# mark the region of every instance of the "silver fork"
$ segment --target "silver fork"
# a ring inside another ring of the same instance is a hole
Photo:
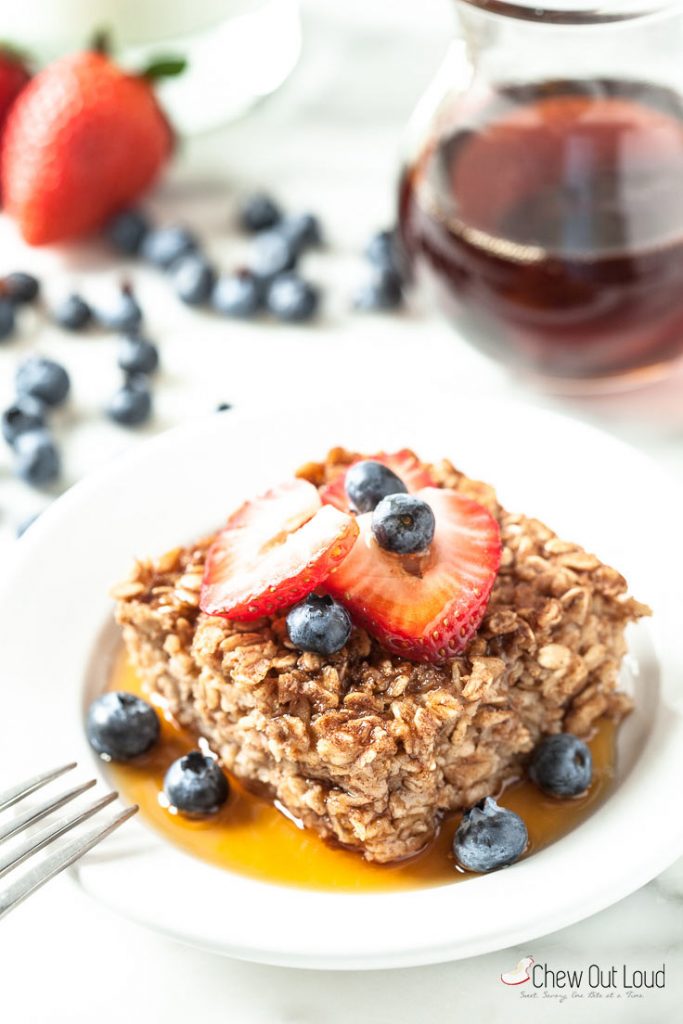
[[[35,854],[46,848],[74,828],[117,799],[118,793],[112,792],[72,814],[50,823],[5,853],[3,844],[42,820],[95,785],[97,780],[92,779],[30,808],[5,821],[0,819],[0,880]],[[0,887],[0,919],[43,885],[98,844],[138,811],[138,805],[132,805],[105,819],[103,824],[58,847],[46,857],[4,888]],[[74,762],[37,775],[0,794],[0,813],[17,804],[50,782],[77,766]]]

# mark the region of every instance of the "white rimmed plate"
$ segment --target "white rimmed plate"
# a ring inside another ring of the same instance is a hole
[[[508,402],[457,404],[432,396],[429,405],[388,404],[217,415],[153,439],[72,489],[45,514],[18,545],[16,558],[0,584],[0,674],[5,692],[0,733],[5,759],[11,754],[14,775],[75,757],[89,766],[95,763],[82,732],[83,705],[107,658],[111,609],[107,588],[125,574],[133,557],[162,551],[213,528],[237,502],[287,476],[297,465],[340,443],[366,451],[412,446],[428,460],[448,456],[471,475],[494,482],[504,505],[541,517],[561,534],[577,540],[626,573],[635,595],[653,606],[655,616],[630,631],[631,657],[625,679],[636,695],[637,709],[621,730],[617,784],[606,802],[572,833],[512,868],[458,885],[396,893],[334,894],[264,884],[208,865],[176,849],[138,819],[78,866],[73,875],[90,894],[134,919],[189,943],[237,957],[284,965],[329,968],[369,968],[421,964],[474,955],[536,937],[595,913],[647,882],[683,851],[683,827],[679,807],[683,757],[683,683],[680,531],[683,509],[680,492],[643,456],[598,431],[559,416]]]

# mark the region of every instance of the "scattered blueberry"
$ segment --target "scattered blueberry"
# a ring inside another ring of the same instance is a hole
[[[390,267],[371,266],[367,278],[359,287],[354,296],[353,303],[355,308],[361,311],[384,311],[393,310],[400,307],[403,302],[403,283],[400,274]]]
[[[62,328],[72,331],[79,331],[85,328],[90,322],[92,318],[92,311],[89,305],[77,294],[71,294],[59,302],[52,311],[54,321]]]
[[[314,214],[308,213],[286,215],[278,225],[278,230],[290,243],[299,255],[307,249],[321,246],[323,241],[323,234],[319,220]]]
[[[351,631],[351,620],[345,607],[328,595],[320,596],[312,594],[303,601],[291,608],[286,619],[289,638],[296,648],[303,651],[318,653],[324,655],[330,655],[340,650],[348,641]]]
[[[361,513],[373,511],[383,498],[400,493],[407,493],[407,488],[401,479],[387,466],[373,460],[362,460],[349,468],[345,477],[345,488],[350,501],[355,510]]]
[[[435,518],[431,507],[423,500],[413,495],[402,493],[396,493],[383,498],[374,509],[372,520],[372,532],[378,544],[385,550],[401,554],[415,553],[426,550],[433,540],[435,528]]]
[[[13,445],[17,437],[23,432],[39,429],[45,426],[45,405],[41,400],[29,395],[20,395],[2,414],[1,426],[3,436],[8,444]]]
[[[15,310],[14,303],[8,298],[0,297],[0,341],[7,339],[13,334],[15,327]]]
[[[115,761],[128,761],[148,751],[158,740],[160,733],[160,725],[158,715],[151,705],[137,696],[123,691],[112,691],[104,694],[92,702],[88,710],[86,720],[86,735],[91,746],[97,753]]]
[[[561,797],[570,797],[579,795],[587,790],[592,780],[592,758],[590,750],[584,742],[571,733],[559,733],[544,738],[534,751],[529,768],[529,775],[533,782],[544,792],[550,795]]]
[[[59,406],[66,398],[70,389],[70,379],[65,369],[59,363],[44,357],[34,356],[27,359],[18,367],[15,380],[17,393],[21,396],[29,395],[40,400],[50,406]]]
[[[466,870],[479,873],[488,872],[513,863],[521,856],[528,844],[528,834],[524,821],[514,812],[499,806],[493,798],[488,797],[464,813],[453,840],[453,851],[458,864]]]
[[[131,334],[122,337],[119,343],[118,352],[118,365],[124,372],[132,374],[153,374],[159,366],[159,355],[157,347],[147,339],[139,335]]]
[[[15,472],[21,479],[34,486],[41,486],[52,482],[59,476],[61,469],[61,460],[52,435],[45,429],[38,429],[21,433],[16,438],[13,445],[15,456]]]
[[[295,247],[276,228],[258,234],[253,241],[250,263],[250,268],[256,277],[265,281],[270,281],[278,275],[293,269],[296,263],[297,256]]]
[[[17,539],[23,536],[26,532],[35,522],[39,517],[41,513],[35,513],[27,517],[18,524],[16,528],[16,535]]]
[[[309,320],[316,314],[320,299],[320,293],[317,287],[301,278],[295,273],[283,273],[273,280],[268,290],[266,300],[267,308],[277,319],[287,322],[303,322]]]
[[[234,274],[219,277],[214,286],[211,297],[212,306],[218,312],[224,315],[237,318],[251,318],[260,310],[262,303],[262,291],[261,287],[252,274],[246,271],[242,271]]]
[[[164,780],[164,792],[171,806],[187,816],[202,816],[216,813],[229,797],[229,785],[225,775],[215,760],[197,750],[184,755],[173,762],[167,771]]]
[[[138,253],[143,241],[150,229],[149,221],[139,209],[128,209],[119,213],[110,221],[105,230],[106,235],[111,243],[121,252],[127,255],[134,255]]]
[[[220,412],[229,411],[233,408],[233,404],[226,402],[220,402],[216,407],[216,412]]]
[[[5,277],[0,284],[2,295],[17,305],[29,304],[37,299],[40,288],[38,279],[34,276],[24,272],[12,272]]]
[[[258,233],[274,226],[281,220],[281,211],[276,202],[269,195],[262,193],[255,193],[244,200],[239,211],[239,222],[242,229],[250,233]]]
[[[207,301],[212,291],[216,278],[215,271],[200,252],[192,252],[178,259],[171,269],[172,282],[176,293],[181,300],[190,306],[200,305]]]
[[[121,287],[104,306],[98,306],[96,310],[96,316],[101,325],[109,330],[124,332],[133,332],[140,326],[143,317],[142,310],[135,298],[131,284],[125,283]]]
[[[110,419],[122,425],[129,426],[140,425],[150,417],[152,409],[152,399],[149,387],[143,377],[133,376],[114,394],[107,407],[106,412]]]
[[[141,246],[141,255],[147,261],[163,269],[167,269],[182,256],[199,249],[198,241],[193,233],[188,229],[182,226],[170,226],[150,231],[145,237]]]
[[[383,230],[372,236],[365,250],[365,255],[369,262],[378,267],[392,270],[400,274],[400,259],[395,230]]]

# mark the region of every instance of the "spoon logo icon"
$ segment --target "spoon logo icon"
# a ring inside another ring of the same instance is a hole
[[[535,959],[529,955],[520,960],[512,970],[501,974],[500,979],[503,983],[509,986],[514,986],[522,984],[530,980],[530,975],[529,970]]]

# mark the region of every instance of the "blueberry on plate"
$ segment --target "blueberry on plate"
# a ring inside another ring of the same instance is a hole
[[[290,243],[298,255],[309,249],[321,246],[323,242],[323,235],[321,226],[317,217],[311,213],[286,215],[278,225],[278,230]]]
[[[145,236],[141,246],[141,255],[148,262],[163,269],[167,269],[182,256],[199,249],[199,245],[196,237],[188,228],[175,225],[152,230]]]
[[[350,617],[344,606],[330,596],[326,595],[320,596],[311,593],[306,599],[292,607],[287,616],[286,622],[289,638],[294,646],[301,651],[312,652],[324,655],[330,655],[340,650],[348,641],[352,626]]]
[[[143,241],[150,229],[149,221],[139,209],[128,209],[120,212],[109,222],[105,229],[105,233],[107,237],[117,250],[126,255],[134,255],[138,253]]]
[[[357,290],[353,299],[354,308],[360,311],[388,311],[398,309],[403,304],[403,281],[397,271],[389,267],[371,266],[366,277]]]
[[[268,195],[264,193],[254,193],[244,199],[239,209],[238,220],[241,227],[245,232],[256,233],[274,227],[281,220],[281,211],[277,203]]]
[[[216,813],[229,797],[229,785],[226,777],[216,760],[196,750],[179,758],[170,765],[164,779],[164,792],[171,806],[186,816],[197,817]]]
[[[56,407],[64,402],[70,390],[70,379],[65,369],[58,363],[45,357],[33,356],[21,363],[16,372],[15,381],[17,393],[21,396],[29,395],[40,400],[49,406]]]
[[[398,554],[408,554],[426,551],[433,539],[435,530],[435,519],[433,511],[428,503],[416,496],[404,493],[396,493],[383,498],[373,510],[371,527],[374,538],[383,549]]]
[[[135,334],[123,336],[119,341],[117,361],[119,366],[125,373],[134,374],[152,374],[157,370],[159,363],[159,355],[157,347],[150,340]]]
[[[34,275],[18,271],[6,275],[0,284],[0,290],[3,296],[7,298],[16,305],[30,304],[36,300],[39,294],[40,286],[38,279]]]
[[[8,298],[0,297],[0,341],[6,340],[14,333],[15,327],[15,307],[13,302]]]
[[[392,270],[400,274],[400,261],[396,231],[391,229],[378,232],[372,236],[365,250],[364,255],[370,263],[378,267]]]
[[[262,307],[262,289],[260,284],[249,271],[241,271],[236,273],[219,277],[213,288],[211,296],[211,303],[216,312],[226,316],[237,318],[252,318]]]
[[[21,395],[2,413],[1,424],[3,437],[8,444],[13,445],[19,435],[24,432],[39,429],[45,426],[45,405],[41,400],[29,395]]]
[[[72,293],[56,304],[52,311],[52,316],[56,324],[66,330],[77,332],[83,329],[90,323],[92,317],[92,311],[89,305],[79,295]]]
[[[252,272],[258,279],[268,282],[280,274],[293,269],[297,260],[297,254],[294,247],[279,230],[275,228],[259,234],[253,240],[249,265]]]
[[[192,252],[183,256],[176,261],[171,269],[171,276],[173,287],[178,297],[185,303],[192,306],[200,305],[207,301],[211,293],[216,277],[214,269],[200,252]]]
[[[467,871],[485,873],[513,863],[523,854],[528,844],[527,828],[521,817],[512,811],[499,806],[493,798],[487,797],[464,813],[453,840],[453,852],[458,864]]]
[[[284,273],[277,276],[269,286],[266,299],[266,304],[270,313],[282,322],[305,322],[314,317],[318,309],[320,298],[320,293],[318,288],[294,273]]]
[[[106,409],[107,416],[119,425],[134,426],[140,425],[148,420],[152,411],[152,401],[151,392],[144,376],[134,375],[127,379],[126,383],[113,395]]]
[[[14,469],[17,476],[33,486],[40,486],[48,484],[58,478],[61,470],[61,461],[58,449],[52,436],[47,429],[37,429],[21,433],[16,437],[13,446],[15,456]]]
[[[400,493],[407,493],[407,487],[399,477],[387,466],[373,460],[363,460],[350,467],[346,473],[344,482],[347,495],[353,507],[358,513],[372,512],[383,498]]]
[[[592,781],[592,758],[590,750],[584,742],[571,733],[559,733],[544,738],[535,749],[529,767],[529,775],[533,782],[546,794],[561,797],[572,797],[585,793]]]
[[[91,703],[86,716],[86,734],[91,747],[100,755],[115,761],[128,761],[148,751],[159,740],[160,726],[158,715],[152,706],[138,696],[122,691],[112,691],[104,694]]]
[[[141,323],[143,317],[142,310],[135,297],[132,287],[129,283],[124,283],[120,288],[105,305],[96,307],[96,315],[99,322],[103,327],[109,330],[124,332],[132,332],[137,330]]]

